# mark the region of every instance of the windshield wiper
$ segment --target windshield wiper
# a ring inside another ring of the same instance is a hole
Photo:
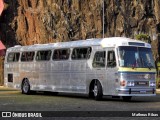
[[[150,63],[148,63],[147,66],[149,69],[150,71],[152,67],[153,68],[152,64]]]
[[[151,70],[151,66],[148,66],[149,70]]]

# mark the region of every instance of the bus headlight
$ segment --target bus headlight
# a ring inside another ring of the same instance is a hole
[[[121,80],[120,83],[121,86],[126,86],[126,81],[125,80]]]
[[[134,81],[127,81],[127,86],[129,86],[130,87],[135,85]]]
[[[150,81],[150,87],[155,87],[156,85],[156,83],[154,82]]]

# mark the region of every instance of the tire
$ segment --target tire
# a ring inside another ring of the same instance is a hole
[[[102,89],[101,83],[97,80],[96,80],[94,84],[93,91],[92,89],[95,100],[97,100],[97,101],[102,99],[103,94]]]
[[[30,94],[31,93],[30,86],[28,79],[24,79],[22,83],[22,89],[21,87],[22,93],[23,94]]]
[[[89,88],[89,92],[88,97],[92,99],[94,99],[94,94],[93,90],[95,81],[92,81],[90,84]]]
[[[127,102],[131,101],[132,96],[123,96],[122,99],[123,97],[123,101]]]
[[[89,98],[93,99],[94,97],[93,89],[91,90],[90,90],[89,94]]]

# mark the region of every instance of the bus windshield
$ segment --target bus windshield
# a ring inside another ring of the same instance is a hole
[[[129,46],[121,46],[118,48],[119,52],[119,63],[120,67],[129,67],[136,68],[134,67],[139,68],[147,68],[152,69],[150,68],[155,68],[154,60],[153,59],[151,49],[149,48]]]

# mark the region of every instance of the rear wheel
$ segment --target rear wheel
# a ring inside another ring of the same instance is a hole
[[[25,94],[30,94],[31,90],[30,92],[30,85],[28,79],[24,79],[22,83],[22,87],[21,90],[22,88],[22,93]]]
[[[93,93],[95,100],[101,100],[103,95],[101,83],[97,80],[96,80],[94,84],[93,91]]]
[[[131,101],[132,96],[124,96],[122,97],[124,102],[125,100],[126,102]]]

